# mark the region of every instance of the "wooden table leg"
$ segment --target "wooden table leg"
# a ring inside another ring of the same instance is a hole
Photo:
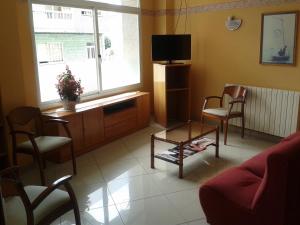
[[[155,168],[154,163],[154,136],[152,133],[151,138],[151,168],[155,169],[153,168]]]
[[[216,130],[216,146],[215,144],[216,150],[215,157],[218,158],[219,158],[219,127],[217,127]]]
[[[179,148],[179,178],[182,179],[183,177],[183,155],[184,147],[183,149],[183,144],[181,141]]]

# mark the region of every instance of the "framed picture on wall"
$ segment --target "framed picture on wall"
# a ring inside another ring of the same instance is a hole
[[[262,14],[261,33],[260,61],[261,64],[276,64],[295,65],[296,51],[297,30],[298,18],[298,14],[297,10],[292,12],[268,13]]]

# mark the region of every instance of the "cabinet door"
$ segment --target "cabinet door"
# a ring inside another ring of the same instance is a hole
[[[150,99],[149,94],[145,95],[144,95],[137,98],[137,113],[138,123],[138,127],[141,128],[145,127],[149,125],[150,117]]]
[[[84,137],[85,147],[92,147],[102,142],[104,137],[103,117],[103,109],[101,108],[95,108],[97,109],[92,109],[84,112],[83,115],[84,133]]]
[[[83,131],[82,114],[78,113],[80,114],[75,114],[68,116],[64,117],[65,120],[69,121],[68,126],[71,133],[74,145],[74,149],[75,153],[81,152],[84,146],[83,133]],[[63,127],[61,126],[59,126],[60,134],[63,136],[67,136]]]

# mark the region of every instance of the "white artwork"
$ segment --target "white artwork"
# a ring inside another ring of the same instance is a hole
[[[268,14],[263,14],[262,19],[262,25],[261,48],[260,63],[265,64],[288,64],[292,65],[295,64],[296,35],[297,33],[297,22],[298,12],[286,12],[288,13]]]

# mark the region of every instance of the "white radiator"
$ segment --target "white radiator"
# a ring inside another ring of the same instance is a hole
[[[300,92],[291,91],[268,88],[254,87],[250,86],[243,86],[247,88],[247,95],[245,107],[245,128],[281,137],[285,137],[291,134],[297,130],[298,124],[298,114],[299,108]],[[241,127],[241,118],[231,119],[230,124]],[[240,105],[233,106],[233,110],[240,110]],[[226,106],[229,100],[226,96],[224,102]]]

